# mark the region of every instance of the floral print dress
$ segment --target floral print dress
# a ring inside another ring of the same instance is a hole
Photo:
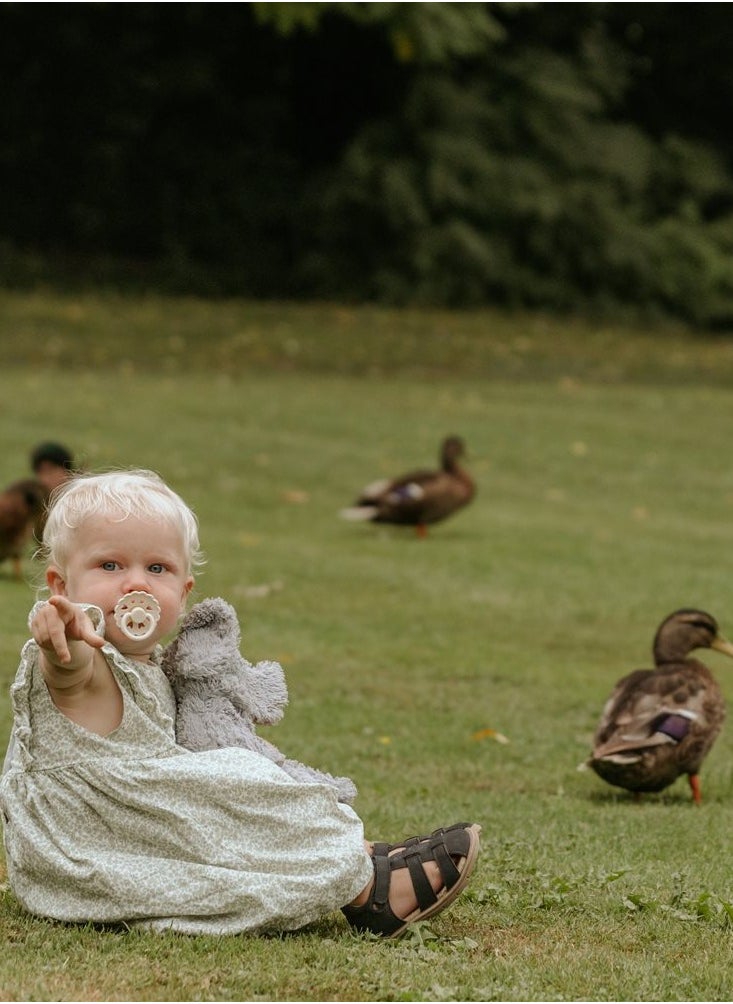
[[[267,758],[243,749],[229,748],[192,753],[175,744],[175,702],[170,685],[158,665],[127,659],[108,643],[103,650],[123,695],[124,709],[121,725],[106,737],[91,732],[66,717],[53,703],[40,668],[36,642],[27,641],[11,693],[14,715],[11,745],[0,787],[8,877],[12,890],[29,912],[67,922],[118,922],[190,933],[222,933],[299,928],[350,902],[372,878],[372,862],[364,850],[362,823],[350,807],[338,802],[335,790],[327,785],[296,782]]]

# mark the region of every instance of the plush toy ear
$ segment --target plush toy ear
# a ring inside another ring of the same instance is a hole
[[[222,639],[231,642],[232,646],[238,649],[241,641],[240,628],[236,612],[230,604],[220,597],[206,599],[194,605],[183,620],[180,628],[179,635],[190,631],[207,630]]]

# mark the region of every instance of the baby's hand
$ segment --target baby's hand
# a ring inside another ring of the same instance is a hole
[[[94,648],[103,648],[104,640],[94,629],[93,623],[83,608],[60,595],[54,595],[44,604],[40,606],[30,625],[33,637],[49,661],[54,664],[68,666],[72,663],[72,649],[85,648],[72,643],[84,643]],[[76,657],[73,661],[77,661],[82,652],[74,651]]]

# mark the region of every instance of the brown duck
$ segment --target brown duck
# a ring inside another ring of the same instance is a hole
[[[22,575],[21,559],[24,550],[33,537],[34,528],[44,509],[45,492],[41,484],[34,479],[22,479],[11,484],[0,492],[0,564],[10,558],[15,576],[20,579]]]
[[[440,453],[441,467],[437,470],[416,470],[396,478],[376,481],[365,487],[353,506],[340,512],[344,519],[415,526],[419,536],[425,537],[428,525],[443,520],[470,502],[474,496],[476,488],[472,478],[459,462],[465,452],[464,441],[459,436],[449,436],[443,441]]]
[[[708,668],[688,655],[697,648],[712,648],[733,657],[733,645],[720,635],[716,620],[708,613],[693,609],[681,609],[669,615],[658,628],[653,645],[655,669],[639,669],[619,680],[605,706],[594,739],[594,749],[587,763],[603,780],[636,793],[661,791],[683,774],[687,774],[694,802],[701,802],[699,769],[721,729],[725,715],[725,703],[721,689]]]

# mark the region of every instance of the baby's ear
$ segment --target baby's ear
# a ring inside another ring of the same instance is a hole
[[[46,571],[46,582],[50,590],[52,595],[66,595],[66,587],[65,580],[61,572],[56,566],[50,565]]]

